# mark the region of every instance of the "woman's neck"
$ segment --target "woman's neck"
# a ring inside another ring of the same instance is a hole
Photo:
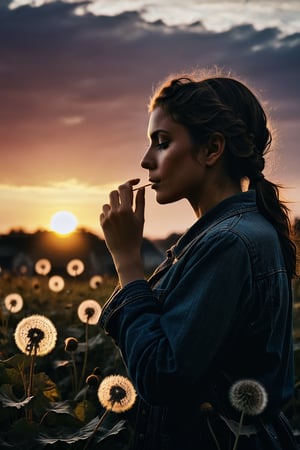
[[[190,201],[192,207],[198,219],[202,216],[212,208],[218,204],[225,199],[242,192],[242,189],[240,184],[235,183],[230,180],[230,181],[226,183],[222,183],[218,182],[208,188],[204,190],[194,202]]]

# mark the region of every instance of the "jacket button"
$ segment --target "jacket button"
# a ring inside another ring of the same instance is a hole
[[[144,433],[139,433],[138,438],[140,441],[144,440],[144,436],[145,438]]]
[[[141,414],[144,416],[148,415],[147,414],[147,410],[143,408],[141,411]]]

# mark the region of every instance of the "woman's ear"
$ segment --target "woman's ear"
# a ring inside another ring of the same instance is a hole
[[[210,137],[208,143],[206,144],[204,154],[205,152],[205,162],[207,166],[212,166],[220,159],[224,152],[225,148],[225,138],[223,134],[218,132],[214,132]]]

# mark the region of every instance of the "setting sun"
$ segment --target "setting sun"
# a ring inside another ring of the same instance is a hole
[[[68,234],[72,232],[76,229],[78,223],[76,218],[71,212],[65,211],[58,211],[52,216],[50,224],[51,230],[52,230],[59,234],[64,235]]]

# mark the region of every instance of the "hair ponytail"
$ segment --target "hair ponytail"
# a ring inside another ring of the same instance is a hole
[[[266,179],[262,176],[255,184],[257,202],[257,206],[261,214],[273,225],[277,232],[279,237],[287,271],[291,278],[296,276],[296,246],[291,237],[292,235],[292,230],[289,215],[289,210],[285,203],[282,202],[279,197],[279,192],[280,186],[277,185]]]

